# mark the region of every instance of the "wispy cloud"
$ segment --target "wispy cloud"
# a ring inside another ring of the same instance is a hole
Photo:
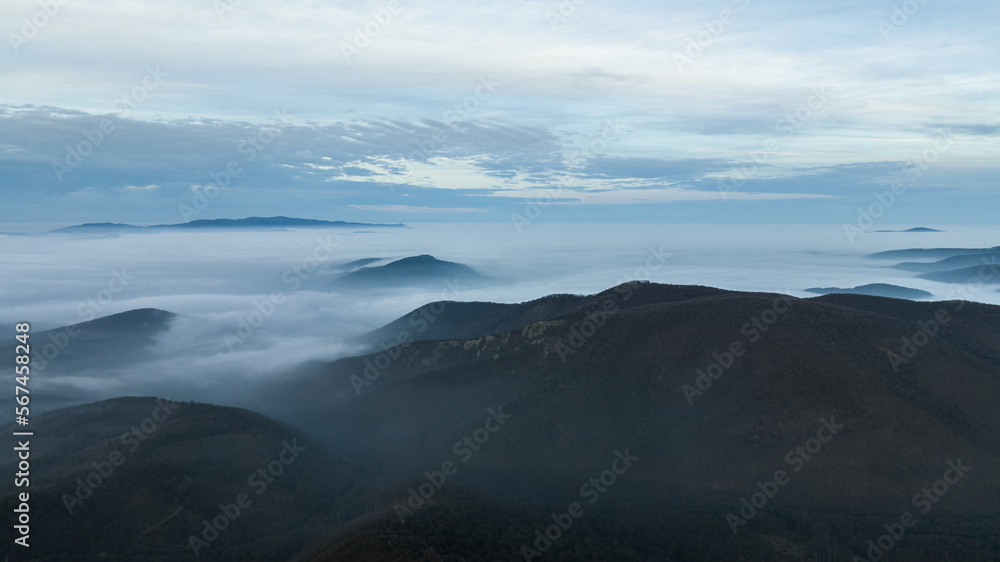
[[[104,3],[73,4],[18,50],[0,49],[0,146],[0,171],[6,206],[31,220],[65,220],[102,213],[159,220],[175,219],[177,199],[234,159],[244,171],[207,213],[232,215],[274,206],[286,214],[345,213],[355,220],[378,207],[483,208],[483,219],[506,215],[497,205],[511,192],[554,185],[581,192],[658,190],[671,196],[599,196],[582,207],[617,200],[694,200],[713,190],[714,179],[748,159],[815,87],[825,85],[830,99],[768,162],[745,190],[762,199],[794,194],[838,196],[847,205],[862,204],[871,193],[849,200],[874,180],[849,173],[867,166],[905,161],[938,126],[951,127],[958,141],[921,189],[955,189],[989,198],[996,190],[983,179],[996,171],[995,149],[985,141],[999,134],[993,114],[1000,98],[995,57],[1000,41],[991,24],[1000,14],[997,2],[926,3],[886,39],[878,23],[892,14],[892,4],[851,1],[817,5],[790,1],[707,4],[687,0],[666,5],[637,0],[609,4],[584,3],[556,27],[547,18],[551,2],[405,4],[389,26],[348,63],[340,46],[371,18],[369,5],[268,0],[241,3],[220,16],[210,2],[178,6],[139,0],[123,11]],[[606,151],[570,166],[566,154],[595,135],[602,119],[627,120],[631,133]],[[115,130],[59,183],[51,181],[52,166],[106,118]],[[688,50],[725,6],[739,13],[681,73],[671,55]],[[140,84],[148,68],[159,68],[169,76],[124,118],[114,104]],[[295,120],[250,161],[244,158],[276,108],[287,107]],[[7,8],[13,26],[38,10],[37,1],[13,0]],[[983,203],[971,198],[948,201],[976,214]],[[488,99],[475,97],[485,75],[496,85]],[[131,189],[118,201],[122,186],[153,186],[157,189]],[[940,202],[920,199],[925,212]]]
[[[475,208],[459,208],[437,207],[438,208],[401,205],[351,205],[352,208],[365,211],[376,211],[409,214],[451,214],[484,213],[489,211],[487,209]]]

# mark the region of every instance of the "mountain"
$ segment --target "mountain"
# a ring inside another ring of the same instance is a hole
[[[974,249],[966,248],[937,248],[927,249],[923,248],[913,249],[906,249],[885,251],[872,254],[868,257],[879,259],[919,259],[938,260],[955,256],[974,254],[991,254],[1000,252],[1000,246],[989,248]]]
[[[292,218],[281,216],[275,217],[253,217],[238,219],[205,219],[195,220],[183,223],[156,225],[143,227],[119,223],[88,223],[57,229],[49,232],[56,233],[100,233],[130,231],[171,230],[178,229],[246,229],[299,228],[354,228],[358,227],[379,228],[396,228],[405,227],[402,223],[390,224],[379,224]]]
[[[340,277],[336,281],[337,285],[361,288],[412,287],[416,286],[446,289],[450,283],[459,288],[467,286],[481,286],[490,282],[490,278],[479,273],[467,265],[435,259],[432,255],[420,255],[397,260],[384,265],[362,267]]]
[[[83,234],[98,233],[104,233],[128,231],[140,231],[145,228],[137,226],[121,223],[114,223],[107,222],[103,223],[86,223],[49,231],[57,233],[79,233]]]
[[[679,299],[671,292],[703,294],[710,291],[639,284],[634,291],[625,286],[584,299],[570,310],[563,308],[520,327],[472,339],[418,341],[394,349],[329,364],[322,382],[348,391],[339,396],[313,388],[312,412],[328,421],[309,424],[335,428],[352,439],[337,443],[365,457],[391,459],[390,465],[420,465],[429,449],[439,457],[457,432],[468,431],[476,416],[501,403],[521,419],[484,457],[491,459],[480,482],[515,499],[550,493],[559,486],[529,467],[543,466],[548,474],[576,474],[595,469],[601,453],[631,442],[643,445],[656,468],[642,469],[642,496],[712,498],[717,480],[741,486],[738,473],[763,471],[769,454],[780,461],[782,449],[804,435],[809,424],[832,412],[852,418],[851,436],[838,446],[852,452],[810,477],[821,505],[888,507],[894,494],[915,482],[882,480],[902,458],[923,467],[961,442],[987,459],[997,452],[984,444],[999,434],[1000,418],[991,405],[1000,399],[1000,341],[981,327],[1000,323],[1000,308],[969,304],[921,352],[921,361],[904,364],[897,375],[885,351],[896,350],[945,304],[876,299],[882,309],[872,313],[865,301],[788,299],[789,310],[766,336],[750,322],[785,301],[776,296],[718,291],[716,295]],[[682,390],[736,341],[754,352],[737,360],[692,409]],[[899,432],[921,427],[928,439],[919,443],[888,442],[881,434],[884,423],[898,424]],[[851,455],[860,455],[875,468],[862,485],[849,486],[847,463],[859,462]],[[618,307],[588,339],[588,312],[596,319],[607,301]],[[672,461],[671,450],[685,450],[685,462]],[[959,374],[948,367],[958,362],[969,366]],[[726,463],[699,463],[722,455]],[[450,303],[454,314],[462,314],[460,303]],[[966,397],[957,388],[979,389]],[[772,412],[766,404],[786,404]],[[524,455],[542,455],[531,463]]]
[[[334,267],[335,270],[340,271],[352,271],[378,262],[387,261],[385,258],[364,258],[340,264]]]
[[[126,368],[147,359],[149,349],[153,346],[158,335],[168,330],[176,314],[163,310],[147,308],[128,311],[58,328],[30,333],[32,372],[41,377],[51,378],[41,390],[36,389],[32,394],[36,412],[89,401],[95,399],[86,390],[90,385],[77,386],[72,379],[96,380],[101,378],[111,364],[116,368]],[[14,365],[14,347],[0,345],[0,363]],[[0,400],[0,405],[13,407],[14,397],[8,396]],[[80,314],[94,315],[94,308],[81,308]]]
[[[982,284],[995,285],[1000,284],[1000,265],[995,262],[989,263],[985,263],[977,266],[957,269],[953,270],[935,271],[918,275],[921,278],[946,283],[976,285],[982,283]]]
[[[47,371],[65,373],[92,368],[107,364],[109,358],[120,364],[141,358],[145,348],[152,345],[156,336],[169,329],[171,321],[178,316],[174,313],[158,309],[147,308],[132,310],[58,328],[32,333],[32,362],[37,365],[44,364]],[[94,315],[94,308],[82,308],[83,313]],[[0,350],[1,355],[12,350]]]
[[[806,292],[822,295],[833,294],[854,294],[876,296],[890,298],[916,300],[934,297],[932,293],[926,291],[889,284],[879,283],[874,284],[867,284],[852,288],[814,288],[806,289]]]
[[[926,227],[916,227],[904,230],[877,230],[874,232],[887,233],[918,233],[941,232],[945,231]]]
[[[513,559],[496,553],[506,544],[515,551],[581,495],[581,484],[609,469],[620,452],[639,458],[594,507],[583,505],[592,518],[578,520],[580,534],[558,547],[565,556],[618,546],[637,554],[629,559],[769,559],[789,547],[810,560],[830,546],[846,558],[861,554],[906,509],[919,513],[910,500],[958,461],[974,467],[926,517],[920,514],[920,533],[934,535],[940,552],[928,555],[921,540],[895,546],[894,559],[925,560],[960,552],[966,536],[970,551],[1000,552],[1000,539],[988,529],[1000,523],[995,510],[1000,492],[993,484],[1000,478],[1000,307],[962,302],[919,302],[849,294],[800,299],[778,295],[635,283],[586,297],[557,296],[517,305],[434,303],[403,317],[378,334],[409,333],[406,345],[383,344],[377,353],[312,366],[309,376],[287,381],[302,421],[331,447],[397,484],[377,493],[385,516],[347,531],[316,551],[316,561],[356,553],[359,560],[406,559],[388,547],[476,558]],[[449,460],[461,468],[446,480],[456,498],[442,492],[402,525],[392,506],[406,504],[408,493]],[[733,538],[726,520],[781,470],[793,475],[739,537]],[[496,525],[463,538],[459,531],[474,514]],[[409,320],[415,314],[437,328],[442,338],[427,340]],[[720,558],[694,536],[719,543]],[[808,459],[796,453],[811,442]],[[490,500],[470,500],[462,489]],[[670,530],[647,521],[671,521]]]
[[[369,335],[373,352],[275,375],[264,413],[309,430],[309,462],[294,464],[200,556],[212,560],[525,560],[526,547],[555,560],[853,560],[898,524],[903,530],[884,560],[991,560],[1000,555],[1000,488],[1000,307],[960,301],[923,302],[850,294],[803,298],[633,281],[593,295],[555,295],[519,304],[430,302]],[[182,560],[187,538],[247,488],[247,477],[273,460],[283,442],[303,433],[244,410],[184,404],[81,506],[94,514],[72,520],[60,501],[123,444],[120,435],[152,415],[152,399],[102,402],[34,417],[33,511],[47,525],[37,538],[55,546],[33,556],[57,559],[80,543],[79,559],[93,559],[92,545],[100,544],[110,559]],[[14,451],[0,451],[0,469],[13,474]],[[899,524],[903,512],[916,520],[911,527]],[[13,482],[0,483],[0,493],[9,494]],[[0,508],[13,509],[10,495]]]
[[[987,252],[957,255],[933,262],[904,262],[891,266],[894,268],[909,271],[924,273],[946,271],[964,268],[975,267],[982,265],[995,265],[1000,257],[1000,252],[992,250]]]
[[[380,224],[293,218],[279,216],[275,217],[252,217],[241,219],[194,220],[189,222],[169,225],[160,225],[148,227],[156,229],[219,228],[254,229],[259,228],[326,228],[385,227],[396,228],[406,226],[400,223],[392,224]]]
[[[404,332],[411,341],[431,340],[476,339],[488,335],[516,330],[566,314],[577,313],[591,302],[591,297],[581,295],[557,294],[518,304],[441,301],[427,304],[388,324],[363,336],[360,340],[374,345],[379,344],[394,344]],[[651,303],[705,298],[727,294],[723,289],[694,286],[671,286],[669,290],[635,297],[635,302]]]
[[[30,450],[30,555],[20,554],[19,560],[192,560],[196,555],[207,560],[283,560],[300,549],[308,528],[320,526],[339,505],[350,506],[347,494],[360,473],[356,465],[328,455],[299,431],[247,410],[148,398],[121,398],[60,410],[31,418]],[[0,469],[11,476],[0,481],[0,505],[7,514],[20,504],[14,479],[19,459],[12,446],[0,450]],[[5,544],[13,544],[11,525],[3,532]],[[15,426],[8,424],[0,429],[9,435]],[[216,526],[206,535],[206,524]]]

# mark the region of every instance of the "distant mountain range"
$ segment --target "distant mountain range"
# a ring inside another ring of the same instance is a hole
[[[956,255],[933,262],[904,262],[891,266],[896,269],[922,273],[944,272],[985,265],[990,265],[1000,260],[1000,250],[990,250],[974,253]]]
[[[872,254],[868,257],[879,259],[916,259],[939,260],[955,256],[977,254],[988,254],[1000,252],[1000,245],[990,248],[973,249],[967,248],[933,248],[929,249],[925,248],[905,249],[885,251]]]
[[[148,226],[144,227],[119,223],[88,223],[57,229],[49,232],[56,233],[100,233],[174,229],[262,229],[285,228],[354,228],[358,227],[375,228],[400,228],[406,226],[400,223],[392,224],[379,224],[295,218],[278,216],[274,217],[252,217],[240,219],[213,219],[195,220],[183,223]]]
[[[1000,285],[1000,264],[993,262],[974,267],[962,268],[953,270],[939,271],[924,273],[917,276],[921,278],[945,283],[960,284],[973,284]]]
[[[872,254],[870,257],[884,259],[922,259],[935,261],[910,261],[898,263],[890,267],[897,269],[919,273],[918,278],[950,284],[1000,285],[1000,246],[991,248],[973,249],[947,248],[933,249],[919,249],[897,250]]]
[[[874,284],[867,284],[852,288],[814,288],[806,289],[807,292],[820,295],[835,294],[852,294],[914,300],[924,299],[933,297],[932,293],[926,291],[889,284],[879,283]]]

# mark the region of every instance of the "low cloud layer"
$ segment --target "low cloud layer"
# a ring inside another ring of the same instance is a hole
[[[49,372],[37,382],[44,391],[86,399],[129,394],[152,394],[243,405],[257,384],[271,383],[306,361],[326,361],[360,352],[356,337],[389,322],[426,303],[438,300],[520,302],[555,293],[591,294],[632,279],[810,296],[803,289],[820,286],[850,287],[870,283],[890,283],[931,291],[937,299],[964,298],[1000,304],[1000,295],[987,286],[971,294],[955,295],[956,286],[924,280],[865,256],[875,251],[909,247],[983,247],[990,233],[981,228],[955,227],[943,233],[869,233],[850,243],[838,227],[742,226],[739,231],[707,225],[589,226],[549,224],[541,218],[518,231],[513,225],[477,225],[456,241],[453,226],[433,225],[359,232],[349,229],[256,232],[155,232],[94,237],[66,235],[12,236],[2,239],[0,262],[8,280],[0,294],[0,326],[29,320],[36,332],[139,308],[158,308],[179,314],[168,331],[158,335],[139,363],[110,359],[105,366],[80,372]],[[333,283],[340,265],[358,259],[374,257],[391,259],[429,253],[440,259],[467,264],[496,280],[492,286],[477,288],[450,285],[443,279],[440,287],[356,291]]]

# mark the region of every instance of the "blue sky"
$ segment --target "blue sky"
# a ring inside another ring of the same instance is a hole
[[[5,5],[0,52],[0,223],[177,222],[197,218],[284,215],[369,222],[506,221],[540,201],[548,221],[857,223],[860,208],[878,211],[879,194],[898,189],[875,223],[903,225],[990,224],[999,205],[1000,39],[994,27],[1000,13],[997,2],[843,1],[819,4],[787,1],[651,2],[544,1],[484,2],[185,0],[167,3],[52,0],[48,3],[14,0]]]

